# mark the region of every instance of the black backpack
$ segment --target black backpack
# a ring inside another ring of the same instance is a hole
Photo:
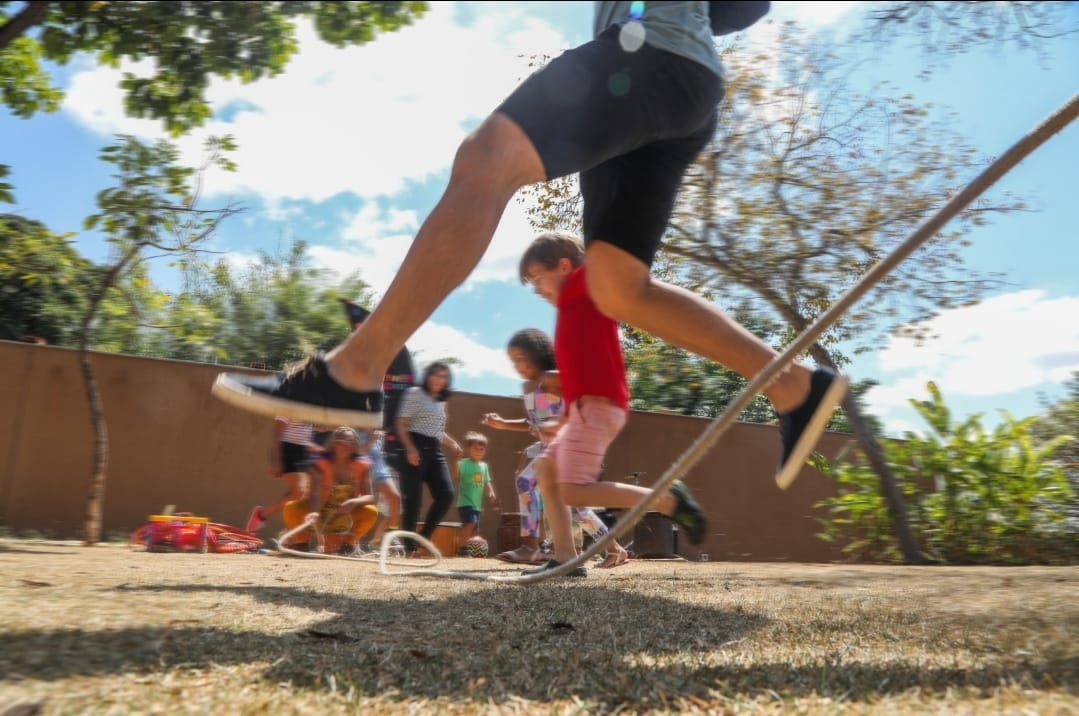
[[[747,29],[767,14],[770,8],[770,2],[766,0],[729,0],[725,1],[709,1],[709,13],[711,28],[714,36],[724,35]]]

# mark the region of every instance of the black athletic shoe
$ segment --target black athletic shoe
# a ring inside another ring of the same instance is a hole
[[[688,488],[682,481],[678,480],[671,484],[670,491],[677,500],[675,510],[671,517],[691,544],[697,545],[703,541],[707,532],[707,516],[693,498]]]
[[[231,373],[219,373],[211,392],[220,399],[245,410],[273,417],[283,417],[319,425],[345,425],[356,428],[377,429],[382,428],[383,418],[382,412],[383,396],[381,390],[370,392],[355,392],[342,387],[330,375],[322,353],[286,372],[269,376],[255,376]]]
[[[795,480],[826,426],[835,408],[843,400],[850,380],[826,368],[817,368],[812,375],[809,395],[803,404],[789,413],[780,416],[778,421],[782,443],[782,456],[776,472],[776,481],[781,489],[786,489]]]
[[[536,567],[529,568],[522,570],[521,575],[534,575],[541,574],[559,567],[562,563],[550,558],[548,561]],[[587,570],[584,566],[580,566],[562,576],[578,578],[587,576]]]

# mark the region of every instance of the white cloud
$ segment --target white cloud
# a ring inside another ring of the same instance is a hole
[[[227,264],[231,273],[242,273],[260,264],[261,260],[260,256],[255,253],[230,250],[222,254],[210,256],[211,261],[215,261],[219,258],[223,259]]]
[[[861,2],[836,1],[832,2],[812,1],[778,1],[772,3],[772,9],[768,17],[780,20],[794,20],[809,28],[817,28],[837,23],[865,3]]]
[[[1079,326],[1074,319],[1079,313],[1079,297],[1069,296],[1050,298],[1042,290],[1025,290],[992,297],[974,306],[944,312],[928,324],[932,338],[921,345],[909,338],[892,337],[877,358],[882,375],[878,377],[883,385],[870,390],[866,400],[876,408],[905,406],[910,398],[924,398],[926,381],[934,380],[947,397],[980,397],[1011,393],[1066,381],[1073,371],[1079,370]]]
[[[414,356],[419,367],[438,359],[450,357],[460,359],[462,364],[453,368],[455,375],[475,378],[494,375],[503,378],[519,380],[503,350],[485,347],[455,328],[428,321],[407,342],[408,347]]]
[[[377,296],[383,295],[399,268],[414,238],[419,222],[415,212],[392,209],[382,210],[372,203],[365,206],[350,220],[344,234],[346,241],[344,246],[313,244],[308,247],[308,254],[316,267],[329,270],[338,279],[358,271]],[[514,283],[518,280],[517,266],[521,254],[535,233],[528,221],[525,206],[513,199],[506,209],[487,250],[479,264],[463,286],[463,290],[468,290],[477,283],[490,281]]]
[[[307,23],[298,27],[299,51],[282,75],[245,86],[237,81],[213,80],[207,94],[219,114],[203,129],[179,140],[188,161],[197,162],[203,137],[228,133],[237,137],[239,172],[216,172],[207,179],[207,194],[257,193],[273,208],[284,198],[320,202],[346,191],[361,197],[394,196],[409,185],[445,172],[467,127],[491,112],[528,72],[525,57],[532,53],[561,51],[568,43],[558,29],[525,15],[521,9],[488,4],[468,28],[454,24],[454,3],[432,3],[428,14],[412,26],[380,37],[366,46],[336,49],[320,41]],[[125,64],[120,70],[96,67],[73,74],[64,107],[78,122],[103,135],[126,131],[146,138],[162,136],[159,123],[125,117],[118,82],[123,71],[144,72],[146,65]]]
[[[485,5],[467,27],[456,25],[454,3],[433,3],[430,12],[411,27],[381,37],[366,46],[338,50],[320,41],[306,24],[298,26],[299,50],[281,76],[246,85],[233,81],[213,80],[207,94],[218,114],[206,127],[178,140],[187,163],[199,163],[205,135],[233,134],[238,144],[236,173],[213,172],[206,177],[205,197],[251,192],[262,199],[265,218],[281,221],[303,220],[309,228],[315,214],[303,201],[318,203],[346,193],[362,199],[361,210],[347,219],[344,231],[308,248],[314,263],[341,277],[358,270],[378,294],[383,293],[397,271],[422,220],[414,208],[401,208],[401,192],[411,185],[447,173],[455,151],[467,129],[487,114],[528,74],[527,57],[538,53],[555,54],[570,44],[563,32],[508,5]],[[85,62],[73,75],[64,107],[81,124],[102,135],[124,132],[145,138],[163,137],[159,122],[126,117],[117,83],[123,70],[145,75],[151,66],[144,61],[113,70]],[[517,259],[533,233],[518,202],[511,201],[484,258],[465,286],[466,290],[477,281],[515,281]]]

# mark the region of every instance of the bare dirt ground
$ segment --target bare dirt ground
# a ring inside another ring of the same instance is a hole
[[[428,577],[381,576],[375,564],[256,555],[156,554],[109,544],[86,549],[76,543],[0,540],[0,714],[212,713],[216,714],[455,713],[848,713],[1079,714],[1079,567],[972,568],[634,561],[616,570],[590,569],[588,577],[520,586]],[[517,568],[492,560],[448,559],[439,568],[513,574]]]

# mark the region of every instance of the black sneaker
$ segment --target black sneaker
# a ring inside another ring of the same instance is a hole
[[[221,400],[246,410],[272,417],[283,417],[320,425],[346,425],[357,428],[378,429],[382,427],[383,419],[382,412],[383,396],[381,390],[370,392],[355,392],[342,387],[330,377],[324,357],[321,353],[287,372],[269,376],[257,376],[229,373],[220,373],[213,384],[212,393]]]
[[[676,497],[676,506],[671,518],[679,527],[680,531],[685,534],[689,542],[694,545],[700,544],[704,540],[707,530],[707,516],[693,498],[687,486],[682,481],[678,480],[670,486],[670,492]]]
[[[554,569],[560,566],[562,563],[550,558],[548,561],[536,567],[523,569],[521,575],[537,575]],[[587,570],[584,566],[580,566],[562,576],[578,578],[587,576]]]
[[[782,456],[776,472],[776,484],[784,490],[793,483],[824,430],[835,408],[844,398],[849,382],[847,376],[839,375],[827,368],[817,368],[812,375],[809,395],[803,404],[791,412],[779,416],[778,422],[782,444]]]

